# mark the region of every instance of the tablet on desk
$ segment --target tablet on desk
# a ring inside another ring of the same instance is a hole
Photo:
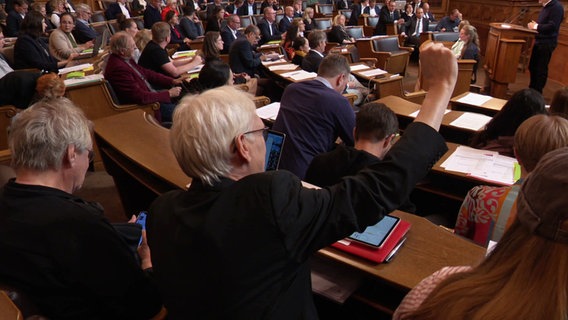
[[[277,170],[279,165],[280,160],[283,146],[285,139],[285,134],[277,131],[269,130],[268,135],[266,141],[266,147],[265,170],[268,171],[273,170]]]
[[[376,248],[382,248],[383,245],[387,240],[393,231],[400,221],[400,218],[392,216],[386,215],[380,222],[372,226],[368,226],[363,233],[355,232],[347,238],[367,245]]]

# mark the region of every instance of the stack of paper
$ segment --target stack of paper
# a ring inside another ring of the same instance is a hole
[[[356,71],[369,69],[369,66],[364,64],[358,64],[360,65],[351,66],[351,71]]]
[[[256,110],[257,115],[262,119],[264,119],[275,120],[278,114],[280,106],[280,102],[274,102],[272,103],[257,109]]]
[[[494,151],[481,150],[463,146],[459,146],[456,151],[440,166],[446,170],[451,171],[461,172],[481,179],[509,185],[513,184],[518,178],[518,174],[515,174],[516,166],[518,166],[516,159],[500,155]]]
[[[294,70],[299,67],[298,66],[294,64],[288,63],[287,64],[283,64],[271,66],[269,68],[270,71],[283,70]]]
[[[360,74],[367,77],[371,77],[379,75],[386,74],[387,72],[379,68],[375,69],[369,70],[368,71],[360,72]]]
[[[472,130],[477,131],[485,127],[485,125],[493,118],[486,115],[475,113],[468,112],[464,112],[462,115],[452,122],[451,121],[450,125],[458,127]]]
[[[179,51],[175,52],[172,56],[173,59],[184,57],[191,57],[196,55],[197,51],[198,50],[187,50],[183,51]]]
[[[61,75],[69,73],[75,71],[81,71],[87,69],[91,69],[93,68],[93,64],[89,63],[84,63],[86,64],[81,64],[76,66],[64,68],[59,69],[59,75]]]
[[[281,76],[291,78],[296,81],[297,81],[314,78],[317,77],[317,73],[304,71],[305,70],[301,70],[297,71],[291,72],[281,74]]]
[[[461,98],[456,101],[466,104],[477,106],[481,106],[486,102],[492,99],[492,97],[490,96],[473,93],[470,92]]]

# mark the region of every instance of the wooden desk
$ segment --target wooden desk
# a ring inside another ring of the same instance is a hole
[[[465,128],[459,128],[450,124],[459,117],[465,113],[461,111],[454,111],[453,110],[445,114],[442,120],[440,131],[443,137],[449,141],[467,145],[472,135],[476,133],[477,131]],[[399,122],[399,126],[403,131],[407,125],[414,121],[414,117],[409,116],[414,112],[420,109],[421,106],[397,96],[388,96],[374,101],[383,103],[396,113]]]
[[[174,189],[186,189],[187,184],[191,181],[180,168],[170,148],[169,137],[169,130],[162,127],[152,121],[143,110],[139,109],[100,119],[94,121],[95,126],[95,137],[106,171],[113,177],[121,198],[127,216],[142,210],[147,210],[150,204],[158,195]]]
[[[450,100],[451,107],[453,110],[468,111],[480,113],[488,115],[493,116],[501,110],[503,106],[507,103],[507,100],[492,97],[490,100],[480,105],[471,104],[462,102],[458,100],[466,96],[470,92],[467,92],[454,97]]]
[[[407,235],[407,239],[397,254],[390,263],[376,264],[334,248],[325,248],[319,251],[319,255],[331,260],[331,263],[338,263],[350,266],[357,272],[363,273],[367,279],[362,287],[354,294],[354,298],[362,301],[370,306],[388,314],[392,313],[406,293],[415,286],[424,278],[445,266],[475,265],[484,258],[485,249],[471,242],[453,234],[421,217],[401,211],[393,211],[392,215],[410,222],[412,226]]]
[[[110,117],[102,118],[95,121],[95,135],[106,169],[113,177],[125,206],[129,215],[134,210],[145,209],[159,195],[172,189],[185,189],[190,180],[180,169],[169,146],[169,131],[152,123],[142,110],[134,110]],[[483,257],[484,249],[472,243],[458,237],[436,226],[423,218],[403,212],[395,211],[394,215],[410,222],[412,226],[408,234],[408,240],[391,263],[378,265],[332,248],[326,248],[319,251],[319,255],[341,264],[351,266],[374,281],[386,285],[392,290],[398,291],[401,297],[421,280],[443,266],[452,265],[473,265]]]

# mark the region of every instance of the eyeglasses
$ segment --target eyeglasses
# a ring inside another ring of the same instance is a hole
[[[88,155],[89,163],[92,162],[93,162],[95,155],[95,153],[93,149],[89,149],[91,150],[88,150]]]
[[[243,135],[256,133],[257,132],[261,132],[262,134],[262,136],[265,141],[267,140],[269,128],[268,127],[264,127],[264,128],[254,130],[243,133]]]

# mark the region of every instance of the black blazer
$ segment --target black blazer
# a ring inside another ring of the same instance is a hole
[[[383,6],[379,15],[379,20],[376,26],[374,35],[386,35],[387,24],[393,23],[395,21],[401,19],[398,9],[393,12],[394,19],[390,17],[390,12],[387,7],[388,6]]]
[[[248,3],[246,2],[237,10],[239,16],[253,15],[258,14],[258,7],[255,1],[253,8],[254,9],[253,12],[249,12]]]
[[[302,59],[301,68],[306,71],[309,72],[318,72],[318,69],[320,64],[323,59],[318,53],[313,50],[310,50],[306,56]]]
[[[417,21],[418,21],[417,17],[414,15],[411,19],[404,24],[404,30],[403,30],[406,34],[406,35],[410,37],[416,30]],[[428,32],[429,22],[427,18],[423,17],[422,20],[422,32]],[[421,35],[417,35],[418,38]]]
[[[20,14],[13,10],[11,10],[8,14],[7,18],[6,19],[6,25],[5,36],[8,37],[17,37],[19,33],[20,26],[23,20],[23,19],[20,15]]]
[[[271,24],[272,26],[272,36],[270,33],[269,25],[268,21],[267,21],[263,19],[257,26],[260,30],[261,35],[261,39],[259,41],[259,45],[261,45],[270,41],[278,40],[282,40],[282,36],[277,24],[275,22]]]
[[[358,19],[361,13],[361,6],[360,4],[356,4],[352,6],[352,11],[351,16],[349,20],[348,25],[352,26],[356,26],[358,23]],[[370,7],[368,6],[363,9],[363,13],[365,14],[369,14],[370,12]]]

